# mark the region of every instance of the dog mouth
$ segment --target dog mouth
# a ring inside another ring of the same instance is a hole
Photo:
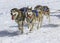
[[[13,12],[12,15],[12,19],[13,21],[18,14],[18,12]]]
[[[13,21],[15,19],[16,15],[17,14],[13,14],[11,18]]]
[[[12,15],[11,19],[14,20],[14,17],[16,14],[11,13],[11,17]]]
[[[12,15],[12,20],[14,20],[14,15]]]

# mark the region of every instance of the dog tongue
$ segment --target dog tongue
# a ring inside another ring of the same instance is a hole
[[[12,16],[12,20],[14,20],[14,16]]]

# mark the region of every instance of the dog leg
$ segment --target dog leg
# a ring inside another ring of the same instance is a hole
[[[29,31],[31,33],[33,29],[34,24],[33,23],[29,25],[31,26],[31,27]]]
[[[50,22],[50,13],[48,11],[47,16],[48,20],[49,18],[49,24]]]
[[[39,22],[39,17],[37,18],[38,22],[37,29],[39,29],[39,24],[40,20]]]
[[[43,16],[42,17],[41,16],[39,20],[40,24],[39,27],[41,28],[43,20]]]
[[[49,21],[50,24],[50,13],[48,13]]]
[[[22,35],[23,33],[23,22],[22,21],[18,23],[18,27],[21,32]]]

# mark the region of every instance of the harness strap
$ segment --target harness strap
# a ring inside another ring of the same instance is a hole
[[[35,13],[36,13],[37,18],[38,16],[38,11],[36,10],[31,10]]]
[[[31,18],[33,17],[28,15],[29,18]]]
[[[27,18],[27,21],[31,23],[32,23],[33,19],[31,19]]]
[[[32,18],[33,16],[34,15],[31,16],[27,15],[26,19],[27,17],[27,21],[29,21],[30,23],[34,20]]]
[[[48,12],[48,8],[44,7],[43,10],[44,11]]]

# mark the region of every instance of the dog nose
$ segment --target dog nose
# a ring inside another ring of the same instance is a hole
[[[12,13],[11,14],[12,16]]]

